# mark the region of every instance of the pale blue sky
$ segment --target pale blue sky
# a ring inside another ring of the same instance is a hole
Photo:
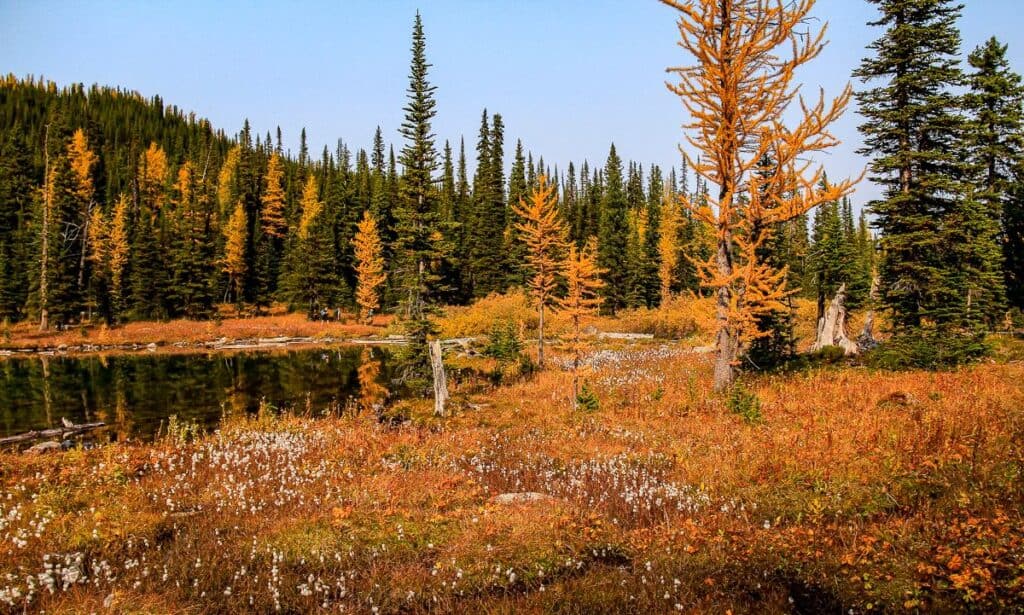
[[[674,11],[652,0],[419,0],[377,0],[298,3],[242,2],[60,2],[49,0],[0,0],[0,72],[42,75],[61,84],[76,82],[124,86],[206,117],[231,135],[247,116],[260,135],[281,125],[287,146],[295,150],[300,129],[305,125],[313,153],[342,137],[353,149],[368,146],[378,123],[389,141],[397,142],[407,77],[411,23],[417,7],[423,14],[432,82],[437,86],[438,114],[434,127],[441,143],[464,135],[471,160],[482,108],[503,113],[510,159],[515,139],[563,170],[569,160],[603,161],[612,140],[623,157],[666,166],[678,164],[677,146],[685,118],[679,102],[664,88],[665,67],[690,61],[676,44]],[[838,93],[878,32],[864,24],[875,16],[873,7],[861,0],[819,0],[813,15],[830,22],[828,49],[800,75],[810,92]],[[967,0],[961,23],[965,53],[993,34],[1010,44],[1010,60],[1018,72],[1024,71],[1024,7],[1019,0]],[[857,175],[866,163],[853,151],[860,145],[854,108],[835,129],[845,143],[825,160],[831,176]],[[861,203],[878,193],[865,181],[854,200]]]

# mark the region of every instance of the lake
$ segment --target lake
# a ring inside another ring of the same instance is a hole
[[[340,412],[346,409],[370,409],[387,395],[388,353],[379,347],[335,346],[302,349],[191,354],[126,354],[107,356],[56,356],[12,357],[0,361],[0,437],[60,425],[62,416],[76,423],[102,421],[110,426],[102,438],[151,438],[172,414],[211,429],[225,413],[256,413],[262,400],[275,407],[320,414],[326,411]]]

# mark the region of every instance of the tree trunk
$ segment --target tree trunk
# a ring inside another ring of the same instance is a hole
[[[574,352],[573,363],[573,377],[572,408],[574,412],[578,409],[579,387],[580,346],[580,319],[578,315],[573,315],[573,348]]]
[[[428,343],[429,352],[433,374],[433,383],[435,402],[435,416],[446,416],[446,412],[445,405],[449,397],[447,388],[446,379],[442,357],[442,350],[440,340],[433,340]]]
[[[849,356],[858,354],[859,350],[857,344],[848,338],[845,331],[845,324],[846,312],[844,304],[845,300],[846,284],[841,285],[823,317],[818,322],[817,336],[811,350],[816,352],[827,346],[837,346],[843,349],[845,355]]]
[[[544,362],[544,303],[542,299],[539,304],[538,344],[538,367],[543,370]]]
[[[859,350],[864,351],[876,347],[878,343],[873,336],[874,316],[874,303],[876,299],[879,280],[877,274],[872,277],[872,282],[869,293],[869,300],[872,306],[867,313],[863,327],[861,332],[857,339],[857,343]]]
[[[717,354],[714,369],[714,391],[719,392],[727,390],[732,384],[734,377],[734,365],[738,350],[739,341],[736,334],[729,325],[730,290],[729,286],[723,286],[717,290],[716,313],[716,320],[718,328],[717,337]],[[731,237],[727,231],[725,236],[718,241],[717,263],[719,272],[726,279],[732,273],[731,256]]]
[[[46,331],[48,327],[48,271],[49,249],[49,222],[51,194],[48,140],[49,126],[47,123],[44,140],[44,154],[45,162],[43,195],[42,238],[41,270],[40,279],[40,331]]]

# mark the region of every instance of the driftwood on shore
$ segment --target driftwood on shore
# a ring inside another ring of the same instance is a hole
[[[12,444],[29,441],[42,438],[49,438],[56,437],[63,438],[69,436],[78,434],[105,426],[104,422],[96,422],[94,423],[72,424],[63,427],[31,431],[11,436],[0,438],[0,445]]]

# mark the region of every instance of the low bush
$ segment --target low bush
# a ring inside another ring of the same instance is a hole
[[[864,360],[869,366],[889,370],[921,369],[934,370],[947,369],[970,363],[990,354],[991,350],[983,335],[965,334],[944,334],[919,329],[919,330],[895,336],[864,355]]]
[[[727,401],[727,406],[732,413],[742,418],[745,423],[750,424],[755,424],[759,423],[763,420],[763,416],[761,412],[761,403],[756,393],[747,389],[741,382],[736,382],[731,388],[729,397]]]
[[[468,306],[454,306],[446,308],[444,317],[439,322],[441,338],[451,338],[472,337],[488,335],[497,322],[511,322],[529,329],[535,329],[538,323],[537,311],[532,307],[528,295],[521,289],[514,289],[504,294],[491,294]]]

